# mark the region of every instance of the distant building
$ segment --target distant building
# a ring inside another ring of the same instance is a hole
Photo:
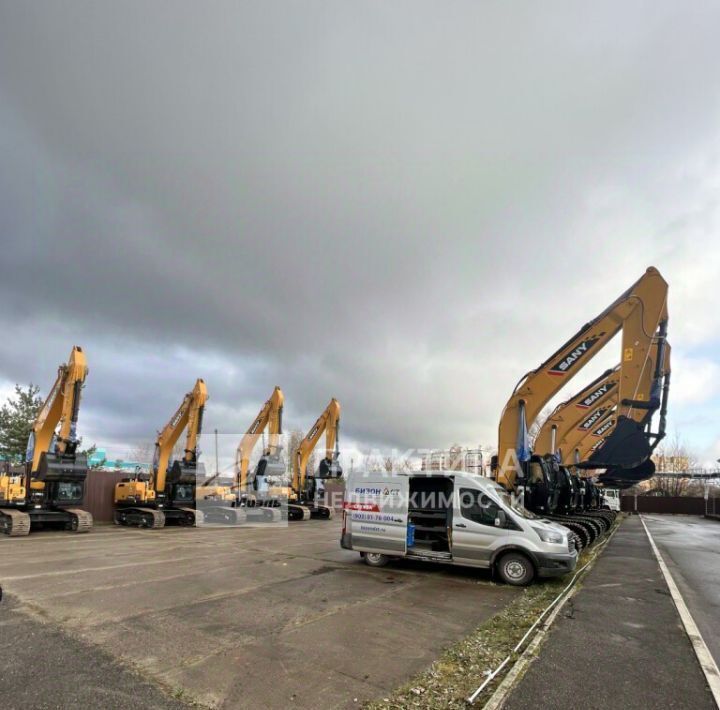
[[[107,454],[105,449],[97,449],[88,459],[88,465],[92,467],[98,467],[107,470],[120,470],[132,472],[139,468],[143,471],[147,471],[150,465],[149,462],[142,462],[119,459],[108,459]]]
[[[427,471],[454,470],[485,475],[485,463],[482,449],[464,449],[460,447],[451,447],[450,449],[434,451],[423,455],[421,462],[421,471]]]

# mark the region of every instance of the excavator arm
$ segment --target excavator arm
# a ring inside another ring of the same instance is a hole
[[[655,471],[655,466],[650,456],[665,435],[666,419],[671,373],[671,349],[669,344],[661,341],[655,349],[652,373],[644,372],[633,401],[621,401],[612,417],[602,421],[593,432],[589,442],[582,449],[576,448],[575,456],[578,468],[607,468],[598,478],[603,484],[622,487],[651,477]],[[623,456],[628,457],[627,453],[621,450],[619,454],[612,450],[608,453],[606,447],[622,448],[625,440],[617,435],[618,427],[623,421],[619,413],[624,405],[629,408],[625,422],[628,427],[632,422],[637,429],[643,431],[643,440],[648,448],[648,453],[643,461],[631,467],[621,465]],[[659,424],[656,433],[651,430],[653,414],[659,409]],[[605,465],[607,461],[620,461],[615,465]]]
[[[333,398],[299,445],[294,462],[292,488],[296,495],[302,497],[306,486],[308,461],[320,438],[325,432],[326,437],[325,456],[319,466],[320,478],[340,477],[341,471],[338,461],[340,406],[339,402]]]
[[[156,441],[151,488],[160,493],[165,490],[170,459],[174,447],[182,433],[187,429],[185,449],[182,459],[183,465],[192,465],[196,463],[198,453],[197,449],[199,437],[201,433],[204,407],[208,397],[206,385],[202,379],[197,379],[193,390],[185,395],[183,401],[166,425],[158,434]]]
[[[504,409],[500,419],[498,452],[493,468],[498,483],[511,490],[515,489],[517,476],[522,474],[522,463],[530,458],[527,429],[535,421],[542,408],[622,329],[622,354],[623,374],[620,381],[618,396],[621,404],[618,414],[618,422],[628,419],[628,414],[635,405],[638,383],[648,363],[652,343],[656,340],[664,341],[667,329],[667,283],[655,268],[649,267],[644,275],[597,317],[585,325],[538,368],[526,374],[518,384]],[[628,427],[623,427],[623,443],[627,444]],[[648,453],[640,452],[637,456],[646,458]],[[607,450],[613,453],[614,446]]]
[[[284,396],[280,387],[276,386],[271,396],[263,406],[237,447],[236,456],[236,487],[242,492],[246,491],[248,484],[248,474],[250,459],[254,448],[265,429],[269,427],[269,437],[268,446],[264,453],[267,456],[272,456],[278,452],[280,444],[280,437],[282,433],[282,415],[284,403]]]
[[[82,389],[88,370],[85,354],[80,346],[74,346],[67,363],[59,366],[57,378],[35,420],[30,437],[27,459],[31,474],[35,475],[40,469],[43,455],[49,453],[59,456],[74,454],[79,441],[76,431]]]

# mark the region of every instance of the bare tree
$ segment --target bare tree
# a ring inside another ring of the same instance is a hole
[[[303,432],[298,430],[294,430],[289,433],[287,443],[287,454],[291,470],[293,470],[298,449],[305,436]],[[315,473],[317,465],[317,459],[315,451],[309,457],[307,468],[308,473],[312,475]]]
[[[639,495],[657,495],[666,497],[701,496],[704,492],[703,484],[677,474],[688,472],[697,467],[697,457],[688,447],[679,433],[676,430],[672,437],[662,442],[653,456],[653,460],[656,466],[656,474],[651,479],[638,483],[627,492]]]
[[[153,459],[155,446],[152,442],[142,442],[128,451],[128,458],[130,461],[134,461],[141,464],[151,464]]]

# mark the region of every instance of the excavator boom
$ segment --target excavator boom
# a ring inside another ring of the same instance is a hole
[[[67,363],[59,366],[57,377],[33,424],[28,451],[28,463],[31,474],[37,473],[41,466],[41,460],[50,450],[54,443],[54,449],[51,453],[59,455],[74,453],[78,440],[76,430],[79,412],[81,393],[88,370],[85,354],[80,346],[74,346]]]
[[[623,371],[618,390],[620,405],[618,420],[626,419],[634,406],[639,381],[648,363],[651,345],[655,339],[664,340],[667,323],[667,283],[655,268],[649,267],[645,274],[598,316],[586,324],[538,368],[526,374],[517,385],[502,414],[500,422],[498,454],[493,466],[497,481],[510,490],[515,489],[517,476],[522,473],[521,463],[528,460],[530,455],[527,431],[542,409],[616,334],[622,330],[622,357]]]
[[[156,441],[151,486],[158,494],[164,492],[170,459],[173,449],[183,431],[187,429],[186,443],[182,460],[184,464],[193,464],[197,458],[197,446],[202,426],[202,421],[205,404],[208,398],[207,388],[204,381],[198,378],[192,391],[186,394],[181,404],[168,422],[158,434]]]
[[[621,365],[602,374],[573,397],[558,405],[542,425],[533,445],[534,452],[542,454],[559,452],[567,442],[567,438],[575,431],[589,431],[608,409],[616,404],[621,374]]]

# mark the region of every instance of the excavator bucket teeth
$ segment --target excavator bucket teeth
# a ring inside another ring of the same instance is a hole
[[[615,428],[602,446],[592,454],[588,460],[579,464],[578,467],[584,469],[616,468],[623,469],[632,469],[639,466],[649,459],[651,451],[648,439],[641,426],[634,420],[621,416],[618,420]]]

